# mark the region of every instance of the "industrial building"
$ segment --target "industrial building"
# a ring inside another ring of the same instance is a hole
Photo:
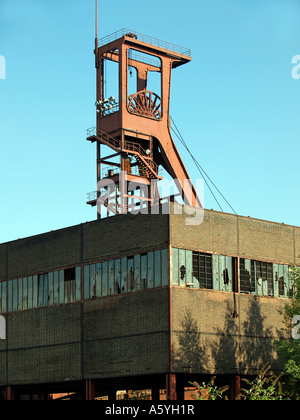
[[[151,390],[151,399],[158,400],[163,389],[168,400],[182,400],[190,381],[205,381],[216,375],[218,383],[229,385],[231,398],[239,393],[241,377],[253,377],[267,363],[271,363],[273,372],[279,372],[282,367],[273,342],[282,334],[282,317],[279,313],[290,293],[289,266],[300,263],[300,228],[211,210],[204,210],[200,197],[192,183],[184,183],[190,178],[171,136],[171,122],[169,111],[171,71],[191,60],[189,50],[128,30],[122,30],[96,42],[97,96],[96,101],[97,127],[88,130],[87,141],[96,146],[97,164],[97,191],[89,196],[88,204],[97,208],[97,220],[79,225],[7,243],[0,244],[0,312],[6,319],[6,340],[0,340],[0,393],[4,399],[45,399],[56,393],[72,393],[79,399],[93,399],[106,395],[113,400],[119,390]],[[178,193],[168,197],[160,197],[158,183],[162,179],[160,168],[164,169],[176,182]],[[107,78],[111,74],[117,75],[116,94],[106,96]],[[156,75],[156,93],[148,88],[151,73]],[[200,223],[191,223],[193,211],[202,215]]]

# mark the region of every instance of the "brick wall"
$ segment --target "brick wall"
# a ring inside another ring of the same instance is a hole
[[[169,371],[170,366],[169,329],[169,289],[157,289],[87,301],[80,303],[7,314],[8,336],[6,342],[0,342],[0,385],[11,384],[36,383],[161,373]],[[203,224],[191,227],[185,224],[185,215],[137,215],[119,216],[0,245],[0,280],[17,278],[110,258],[118,257],[166,247],[171,243],[172,247],[216,253],[289,264],[300,261],[300,228],[206,210]],[[203,290],[192,290],[172,288],[172,334],[174,371],[179,372],[236,373],[257,373],[263,362],[272,360],[274,369],[279,368],[277,357],[273,344],[282,325],[278,310],[287,301],[283,299],[267,298]],[[233,317],[234,312],[238,312],[238,318]]]
[[[249,374],[254,375],[268,363],[272,363],[272,369],[278,372],[282,368],[274,344],[274,340],[278,339],[283,324],[279,309],[283,309],[284,299],[263,298],[250,295],[237,295],[213,291],[199,290],[192,290],[173,288],[172,293],[173,321],[172,333],[174,370],[178,373],[206,373],[211,375],[216,374]],[[238,312],[238,317],[233,317],[234,311]]]
[[[4,244],[0,244],[0,281],[18,278],[51,271],[78,265],[82,263],[93,262],[105,259],[150,251],[168,246],[169,228],[168,215],[125,215],[88,223]]]
[[[43,308],[6,315],[7,327],[7,341],[0,341],[0,386],[72,381],[91,379],[161,373],[168,371],[170,362],[169,341],[169,314],[168,291],[166,288],[94,300],[48,308]]]
[[[184,214],[179,215],[171,214],[170,231],[171,243],[173,247],[215,253],[223,255],[229,255],[278,263],[282,263],[291,264],[300,262],[300,228],[246,217],[233,215],[209,210],[205,210],[203,223],[197,226],[190,226],[186,224],[186,217],[191,217]]]

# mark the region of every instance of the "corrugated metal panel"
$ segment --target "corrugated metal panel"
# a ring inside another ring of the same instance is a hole
[[[154,256],[155,254],[155,287],[161,287],[161,256],[160,251],[155,251]]]
[[[213,262],[213,289],[216,290],[220,290],[219,272],[219,257],[218,255],[214,255],[212,256]]]
[[[12,281],[8,281],[8,312],[12,312],[13,306],[13,292],[12,294],[13,287],[12,287],[13,285]]]
[[[128,261],[128,270],[127,279],[128,291],[132,291],[135,290],[134,277],[134,262],[133,258],[128,258],[127,263]]]
[[[16,279],[17,280],[13,280],[13,311],[17,311],[18,309],[18,280]]]
[[[0,309],[1,313],[6,313],[7,311],[7,286],[6,282],[2,282],[4,283],[0,283],[0,292],[1,296],[0,303]]]
[[[279,296],[280,277],[280,273],[279,266],[278,264],[273,264],[273,274],[274,292],[274,296],[277,297]]]
[[[226,257],[222,255],[219,255],[218,257],[219,269],[218,267],[219,279],[219,290],[222,291],[226,291],[226,287],[224,281],[224,275],[226,271]]]
[[[181,249],[179,249],[179,283],[181,287],[185,287],[186,285],[186,255],[185,250]]]
[[[49,292],[49,306],[52,306],[54,303],[54,274],[55,273],[51,272],[48,274]]]
[[[192,251],[188,251],[187,249],[186,254],[186,282],[187,284],[191,284],[194,283],[193,280],[193,255]],[[195,284],[194,285],[195,287]]]
[[[95,269],[95,264],[91,264],[90,266],[89,275],[89,298],[94,298],[96,295],[96,286]]]
[[[90,276],[89,273],[90,266],[89,265],[85,265],[87,266],[84,266],[84,299],[89,299],[90,288],[89,283]]]
[[[107,296],[108,292],[108,264],[107,262],[103,262],[102,265],[102,296]]]
[[[127,258],[122,258],[121,261],[121,288],[122,292],[126,292],[128,291],[128,287],[127,276],[128,275]]]
[[[169,262],[168,253],[168,249],[164,249],[162,250],[161,251],[162,269],[162,286],[167,286],[169,282]]]
[[[175,248],[172,248],[172,285],[175,286],[179,286],[179,272],[178,268],[179,262],[179,250]]]
[[[20,278],[18,280],[18,298],[17,309],[18,311],[22,311],[23,307],[22,297],[23,285],[23,280],[24,279]]]
[[[226,268],[228,276],[228,283],[226,287],[226,291],[231,292],[232,290],[233,280],[232,263],[232,258],[227,256],[226,257]]]
[[[102,295],[102,267],[101,263],[97,263],[96,266],[95,274],[96,284],[96,295],[97,297],[101,297]],[[80,292],[80,282],[79,284],[79,294]],[[78,300],[80,300],[80,297],[79,298]],[[78,295],[80,296],[80,294]]]
[[[115,262],[115,293],[121,293],[121,261],[120,259],[116,259]]]
[[[32,283],[33,293],[33,308],[37,308],[38,306],[38,276],[36,275],[34,276],[33,277]]]
[[[257,270],[257,265],[256,267],[256,291],[257,295],[261,296],[263,292],[263,283],[262,274],[261,272]]]
[[[54,305],[58,305],[59,301],[59,275],[58,271],[55,271],[53,274],[53,288],[54,286],[53,293],[53,301]]]
[[[289,267],[286,265],[284,265],[283,268],[284,287],[284,295],[285,297],[289,297],[290,290],[292,286],[290,283],[289,276]]]
[[[28,308],[28,281],[27,277],[25,278],[23,278],[23,283],[22,287],[23,293],[22,297],[23,305],[22,303],[23,309],[23,310],[27,310]]]
[[[28,309],[32,309],[33,307],[33,280],[32,276],[29,276],[27,281],[28,295]]]
[[[153,252],[149,252],[148,255],[148,288],[154,288],[154,254]]]
[[[134,275],[135,279],[134,282],[135,286],[135,290],[140,290],[140,256],[139,254],[134,256]]]
[[[59,273],[59,304],[63,304],[64,302],[64,270],[60,270]]]
[[[81,299],[81,267],[76,267],[75,271],[76,283],[76,288],[75,297],[76,301],[80,301]]]
[[[110,260],[108,264],[108,294],[110,295],[114,294],[114,287],[115,269],[115,264],[114,260]]]
[[[141,254],[141,289],[147,289],[148,287],[148,283],[147,272],[148,266],[147,259],[148,261],[147,254],[143,254],[142,256]]]

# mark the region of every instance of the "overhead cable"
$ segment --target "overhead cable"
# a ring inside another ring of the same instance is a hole
[[[171,126],[171,129],[183,145],[191,157],[199,171],[205,182],[210,191],[217,203],[222,212],[223,212],[223,210],[220,204],[212,190],[207,180],[207,178],[221,196],[235,214],[238,215],[228,201],[217,187],[208,175],[201,166],[192,153],[189,148],[182,136],[172,117],[171,118],[172,123],[176,129],[176,132]]]

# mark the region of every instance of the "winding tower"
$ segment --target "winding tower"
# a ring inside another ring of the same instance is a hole
[[[98,41],[96,36],[95,54],[97,77],[97,95],[96,99],[97,125],[87,131],[87,140],[97,145],[97,191],[89,194],[88,204],[94,206],[98,205],[98,219],[101,215],[100,205],[105,206],[109,215],[138,211],[161,203],[167,197],[160,197],[157,182],[162,179],[160,171],[162,168],[172,177],[184,203],[194,207],[203,207],[171,135],[170,106],[171,72],[176,68],[191,61],[191,53],[188,49],[141,34],[127,29],[123,29]],[[101,146],[108,146],[109,153],[102,156]],[[174,201],[174,195],[166,199]]]

